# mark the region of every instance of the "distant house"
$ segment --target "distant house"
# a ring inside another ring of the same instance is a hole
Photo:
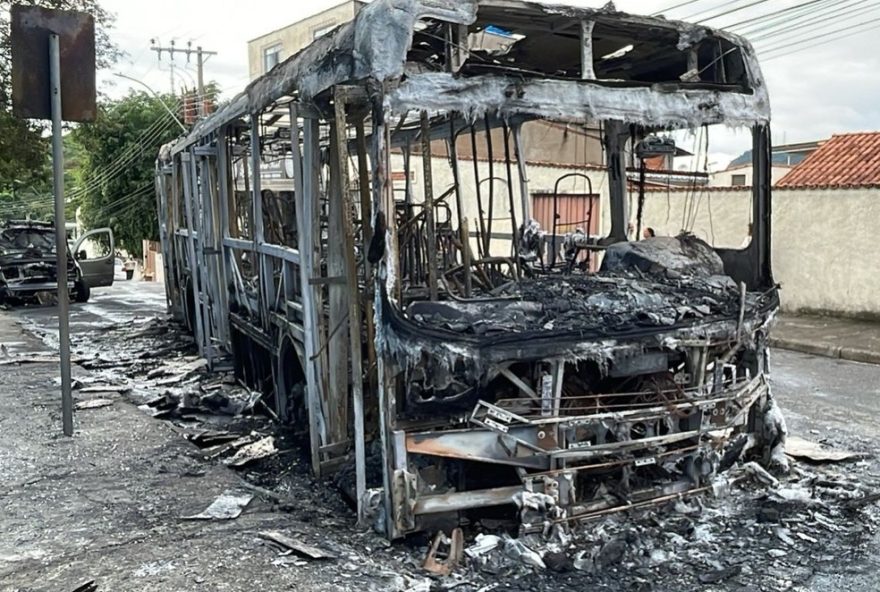
[[[841,189],[876,188],[880,187],[880,132],[861,132],[835,135],[823,143],[775,185],[780,188],[819,189]]]
[[[797,165],[805,159],[822,145],[823,141],[813,141],[775,146],[772,150],[772,159],[771,182],[775,184],[784,177]],[[708,187],[725,187],[750,186],[752,182],[752,151],[748,150],[730,162],[726,169],[712,173],[709,177]]]

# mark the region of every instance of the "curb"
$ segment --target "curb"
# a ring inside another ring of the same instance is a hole
[[[820,356],[851,361],[880,365],[880,351],[869,350],[858,348],[838,346],[781,337],[771,337],[768,344],[772,347]]]

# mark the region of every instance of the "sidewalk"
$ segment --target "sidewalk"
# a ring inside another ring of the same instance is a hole
[[[770,346],[816,355],[866,363],[880,364],[880,323],[831,317],[780,315],[770,335]]]
[[[0,342],[7,346],[0,354],[0,551],[0,590],[22,592],[72,592],[79,589],[99,592],[305,590],[384,590],[392,588],[390,580],[377,576],[377,566],[364,557],[362,548],[374,540],[372,536],[351,533],[350,515],[339,518],[305,500],[288,509],[242,484],[242,478],[221,463],[203,460],[196,447],[181,437],[173,424],[154,419],[116,393],[74,393],[77,401],[101,399],[94,407],[76,411],[74,438],[62,436],[57,364],[44,361],[51,355],[43,344],[21,331],[11,314],[0,312]],[[337,560],[315,561],[298,557],[282,557],[259,536],[264,531],[274,531],[334,550]],[[201,513],[225,491],[250,500],[237,518],[192,520],[183,519]],[[11,357],[31,352],[41,362],[10,364]],[[348,540],[330,533],[334,523],[344,524]],[[84,369],[74,366],[74,379],[88,375]],[[383,568],[391,572],[386,554]]]

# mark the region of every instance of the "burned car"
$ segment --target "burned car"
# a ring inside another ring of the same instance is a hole
[[[375,0],[344,24],[254,80],[242,93],[158,155],[156,182],[169,303],[193,332],[200,352],[214,368],[233,364],[242,379],[274,393],[274,412],[308,434],[312,469],[322,476],[354,464],[353,491],[361,521],[375,523],[391,538],[494,511],[518,515],[524,532],[547,531],[581,520],[713,490],[723,482],[723,472],[745,454],[781,464],[782,423],[768,386],[767,334],[779,302],[770,264],[770,110],[767,90],[754,51],[745,39],[706,26],[618,12],[611,4],[600,10],[508,0]],[[713,126],[742,128],[752,141],[753,187],[741,210],[725,212],[753,229],[748,243],[715,240],[710,207],[698,196],[699,163],[709,161],[704,142]],[[692,139],[691,174],[678,171],[676,138]],[[683,201],[655,197],[672,181],[693,189]],[[667,220],[665,235],[634,241],[648,221]]]
[[[55,293],[58,287],[55,228],[53,224],[34,221],[10,221],[0,226],[0,301],[20,301],[32,299],[43,293]],[[105,256],[89,259],[84,248],[85,241],[104,235],[109,241],[111,254],[113,242],[112,233],[108,228],[85,233],[72,247],[68,244],[67,261],[68,291],[76,303],[89,301],[91,287],[111,285],[113,280],[113,258]],[[109,261],[109,278],[107,271]]]

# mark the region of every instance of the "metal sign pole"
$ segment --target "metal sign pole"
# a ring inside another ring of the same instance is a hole
[[[66,224],[65,225],[62,131],[61,77],[60,64],[60,40],[57,34],[51,33],[49,37],[49,60],[52,127],[53,178],[55,205],[56,258],[58,291],[58,313],[62,400],[63,432],[66,436],[73,436],[73,407],[71,387],[70,349],[69,332],[68,252]]]

